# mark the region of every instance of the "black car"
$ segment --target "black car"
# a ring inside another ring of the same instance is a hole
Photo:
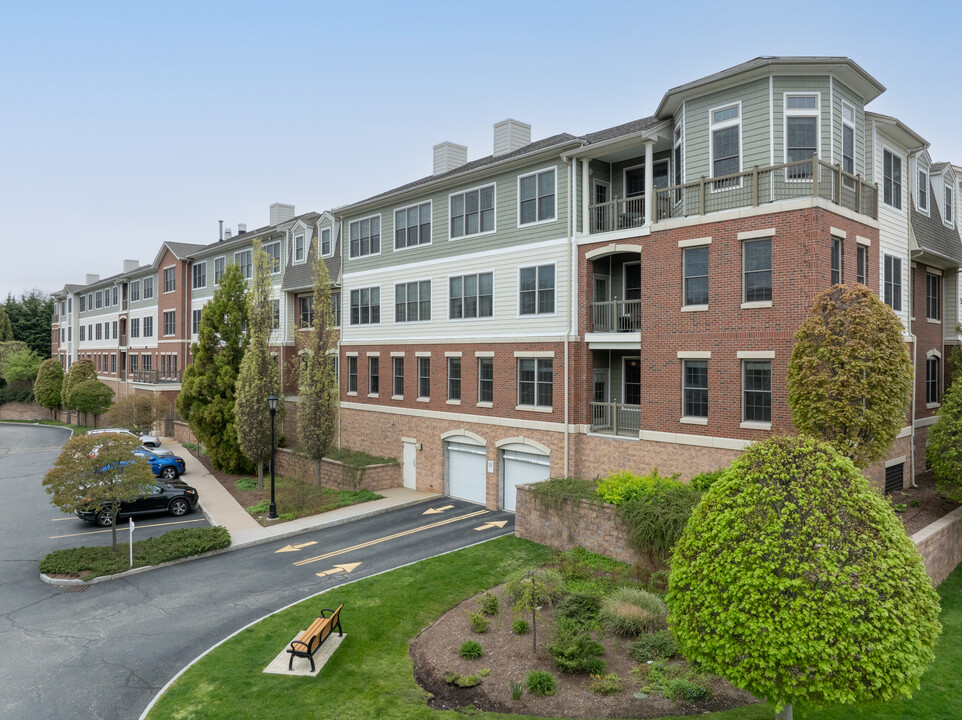
[[[159,481],[145,489],[145,493],[138,499],[120,504],[119,519],[146,514],[166,512],[175,517],[180,517],[191,511],[197,505],[199,497],[196,489],[181,482],[171,483]],[[100,508],[78,509],[76,513],[78,517],[103,527],[110,527],[112,520],[110,510],[102,506]]]

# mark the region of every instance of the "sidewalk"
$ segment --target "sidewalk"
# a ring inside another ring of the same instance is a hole
[[[353,521],[438,498],[440,494],[417,491],[405,488],[394,488],[378,491],[384,498],[337,509],[318,515],[278,523],[270,527],[262,527],[205,468],[202,463],[173,438],[164,438],[161,450],[168,450],[183,458],[187,469],[182,479],[198,490],[200,507],[211,524],[225,526],[228,530],[232,540],[231,549],[255,545]]]

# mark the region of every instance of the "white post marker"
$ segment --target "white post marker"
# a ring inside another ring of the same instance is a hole
[[[135,526],[134,521],[129,517],[129,562],[131,570],[133,566],[133,534]]]

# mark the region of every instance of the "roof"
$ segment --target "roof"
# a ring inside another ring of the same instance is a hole
[[[318,238],[318,228],[315,224],[308,251],[308,255],[304,263],[293,264],[292,259],[293,253],[288,253],[288,258],[283,277],[282,290],[304,290],[313,288],[313,265],[319,245]],[[341,262],[339,225],[335,223],[331,228],[332,233],[333,255],[324,259],[332,284],[337,284],[339,280]]]
[[[197,245],[190,255],[191,260],[198,256],[223,251],[249,243],[261,236],[279,232],[282,226],[289,225],[299,220],[303,220],[308,225],[315,223],[320,216],[318,212],[312,211],[294,217],[272,226],[268,225],[204,245]]]
[[[947,162],[939,162],[930,164],[930,172],[937,173],[943,170],[951,164]]]
[[[934,194],[930,183],[929,192],[930,212],[928,216],[916,210],[914,202],[911,202],[910,227],[920,251],[931,253],[939,257],[952,262],[957,265],[962,265],[962,240],[957,230],[945,226],[940,213],[932,201]]]
[[[651,116],[615,126],[596,132],[587,134],[581,137],[590,144],[598,143],[641,132],[656,125],[662,121],[655,115]]]

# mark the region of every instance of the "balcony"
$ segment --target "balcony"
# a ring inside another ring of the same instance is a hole
[[[616,197],[612,201],[593,204],[589,206],[590,220],[590,234],[641,227],[645,224],[645,200],[644,195],[636,195],[629,198],[620,199]]]
[[[127,347],[127,334],[124,333],[119,335],[119,347],[123,348]]]
[[[590,402],[591,412],[591,431],[603,434],[638,438],[640,427],[640,406],[614,402]]]
[[[618,333],[639,332],[641,327],[641,299],[620,300],[616,299],[602,302],[591,302],[591,309],[592,324],[589,332],[602,333]]]
[[[181,383],[182,371],[164,372],[156,370],[132,370],[129,374],[130,381],[136,383],[153,384]]]

